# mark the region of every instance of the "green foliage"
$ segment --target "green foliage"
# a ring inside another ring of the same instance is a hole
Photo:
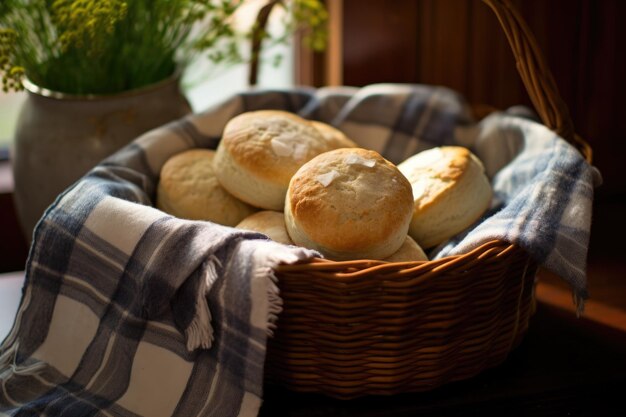
[[[318,0],[299,0],[290,3],[290,12],[286,15],[293,17],[285,22],[287,26],[293,27],[294,24],[300,29],[304,29],[307,31],[304,40],[311,48],[317,51],[323,50],[327,43],[327,34],[326,27],[328,16],[326,9]]]
[[[24,75],[37,85],[56,91],[75,94],[108,94],[145,86],[173,75],[177,69],[183,70],[202,53],[217,64],[242,62],[249,58],[241,51],[242,39],[249,39],[249,33],[237,33],[233,23],[235,14],[246,0],[0,0],[0,73],[4,90],[16,90],[21,88],[21,80]],[[273,37],[263,31],[266,41],[281,42],[293,31],[307,27],[306,41],[313,49],[322,49],[326,42],[326,11],[319,0],[284,0],[276,3],[285,8],[284,33]]]
[[[22,88],[21,79],[24,73],[23,67],[15,65],[13,61],[13,57],[15,54],[17,33],[10,29],[4,29],[0,28],[0,73],[2,76],[2,80],[3,90],[7,93],[10,89],[14,90],[18,90]]]

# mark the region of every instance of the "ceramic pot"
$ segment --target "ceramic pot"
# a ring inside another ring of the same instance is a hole
[[[147,131],[190,113],[192,109],[181,91],[178,76],[150,86],[113,95],[79,96],[64,94],[40,88],[28,81],[24,83],[28,95],[20,113],[16,129],[12,162],[15,183],[14,196],[16,208],[23,232],[30,242],[35,225],[46,209],[58,195],[102,160]]]

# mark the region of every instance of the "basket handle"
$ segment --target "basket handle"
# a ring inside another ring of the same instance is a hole
[[[544,124],[579,150],[588,162],[592,162],[592,150],[590,145],[575,133],[573,123],[567,106],[561,97],[551,72],[533,34],[522,17],[509,0],[481,0],[491,8],[497,17],[506,35],[516,61],[516,66],[528,94],[535,108]]]
[[[252,32],[251,37],[251,44],[250,48],[251,54],[251,60],[248,69],[248,86],[256,86],[258,80],[260,59],[260,53],[264,34],[271,14],[274,7],[280,3],[282,3],[282,0],[269,0],[258,12]]]

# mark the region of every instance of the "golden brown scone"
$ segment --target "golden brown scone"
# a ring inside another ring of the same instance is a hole
[[[271,239],[276,242],[290,245],[294,245],[286,230],[284,214],[280,212],[266,210],[255,213],[241,221],[236,227],[240,229],[246,229],[262,233],[266,235]]]
[[[230,120],[225,127],[222,139],[219,145],[214,163],[218,178],[223,187],[238,198],[252,205],[260,208],[279,211],[283,209],[285,194],[291,177],[303,164],[319,154],[333,149],[318,130],[307,120],[288,112],[273,110],[264,110],[244,113]]]
[[[253,207],[237,199],[222,188],[215,175],[213,168],[214,151],[206,149],[193,149],[175,155],[166,161],[161,170],[157,192],[156,207],[179,218],[195,220],[205,220],[229,226],[233,226],[257,210]]]
[[[399,262],[422,261],[427,261],[428,257],[427,256],[419,245],[411,237],[407,235],[405,240],[400,249],[390,256],[384,259],[385,261],[392,262]]]
[[[340,260],[361,259],[384,259],[398,250],[405,240],[413,209],[413,202],[410,184],[394,165],[375,152],[358,148],[343,148],[321,154],[302,166],[293,177],[290,183],[285,204],[285,221],[289,235],[297,245],[318,250],[330,259]]]
[[[312,125],[319,130],[323,137],[330,145],[332,149],[347,148],[354,148],[359,146],[347,137],[343,132],[336,128],[328,124],[318,121],[311,121]]]
[[[489,207],[493,195],[490,183],[484,172],[484,168],[480,160],[465,147],[445,146],[424,151],[417,154],[398,165],[399,170],[408,178],[412,186],[415,206],[409,233],[422,248],[430,248],[436,246],[472,225]]]

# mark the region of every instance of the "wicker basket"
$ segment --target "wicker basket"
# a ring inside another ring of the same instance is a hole
[[[339,398],[429,390],[446,383],[471,377],[504,361],[509,353],[522,339],[533,311],[533,289],[537,266],[524,250],[506,242],[494,240],[469,253],[426,262],[390,263],[366,260],[339,262],[317,259],[303,264],[279,267],[278,278],[284,306],[274,338],[269,341],[266,371],[268,380],[298,391],[317,392]],[[513,50],[519,72],[532,101],[544,123],[575,146],[591,161],[591,148],[575,134],[567,108],[560,98],[555,84],[532,35],[519,15],[507,0],[483,0],[496,14]]]

